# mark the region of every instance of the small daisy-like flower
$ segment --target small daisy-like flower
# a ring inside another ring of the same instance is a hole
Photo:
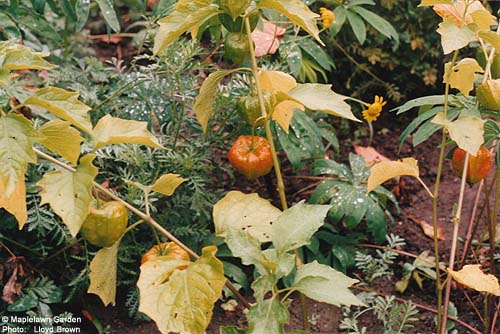
[[[383,108],[387,103],[388,102],[383,100],[383,97],[375,96],[374,101],[372,104],[365,103],[365,105],[369,108],[367,109],[362,111],[362,114],[364,118],[367,122],[372,122],[376,120],[379,116]]]
[[[335,18],[335,14],[330,10],[324,7],[321,7],[320,10],[321,17],[323,25],[324,28],[326,29],[334,22]]]

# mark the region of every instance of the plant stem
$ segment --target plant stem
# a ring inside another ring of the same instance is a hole
[[[279,161],[274,143],[274,140],[270,124],[270,120],[267,114],[265,103],[261,87],[259,75],[259,71],[256,59],[253,41],[251,35],[251,28],[249,18],[247,15],[245,18],[245,24],[248,41],[250,48],[250,53],[252,64],[252,71],[255,82],[255,87],[257,91],[258,98],[262,116],[265,120],[264,125],[267,139],[270,145],[273,161],[274,169],[277,181],[277,186],[281,204],[283,210],[288,209],[288,205]],[[304,330],[309,331],[309,325],[307,317],[306,302],[304,294],[300,294],[302,317]],[[294,249],[295,259],[297,267],[301,267],[303,264],[296,248]]]
[[[122,199],[111,191],[94,181],[93,186],[111,198],[122,203],[127,209],[136,215],[142,220],[154,227],[155,229],[188,253],[197,260],[200,256],[183,243],[152,218]],[[62,162],[39,150],[33,147],[33,151],[39,156],[71,172],[76,172],[76,169]],[[251,306],[249,302],[245,299],[228,279],[225,284],[231,291],[242,303],[246,308],[250,308]]]
[[[464,197],[468,166],[470,155],[468,151],[465,157],[464,166],[463,170],[459,197],[457,210],[455,215],[452,220],[454,225],[453,230],[452,240],[452,244],[450,252],[450,256],[448,270],[450,271],[454,269],[458,238],[459,227],[460,223]],[[441,324],[441,333],[446,334],[447,331],[446,326],[448,315],[452,279],[450,278],[448,272],[448,277],[445,294],[443,312],[443,318]]]
[[[445,154],[445,149],[447,134],[446,136],[446,131],[443,127],[442,132],[442,136],[436,178],[432,200],[433,214],[433,232],[435,264],[436,273],[437,301],[437,325],[438,331],[441,327],[442,319],[442,291],[443,289],[439,273],[440,263],[439,265],[440,256],[439,252],[438,225],[438,207],[439,191],[442,173]],[[446,120],[449,107],[449,92],[450,88],[449,81],[450,75],[452,71],[450,71],[446,79],[444,102],[444,115]],[[451,67],[453,67],[458,57],[458,50],[455,50],[451,62]]]

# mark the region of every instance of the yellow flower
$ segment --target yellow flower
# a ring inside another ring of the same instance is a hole
[[[367,109],[362,111],[363,116],[366,121],[368,122],[372,122],[376,120],[379,116],[381,112],[383,107],[387,104],[387,101],[383,101],[383,97],[375,96],[374,101],[375,102],[371,104],[365,103],[365,105],[369,108]]]
[[[326,8],[322,7],[320,9],[321,18],[322,20],[323,26],[325,29],[327,28],[334,22],[335,18],[335,14],[330,10]]]

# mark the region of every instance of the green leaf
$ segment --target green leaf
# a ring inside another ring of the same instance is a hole
[[[140,302],[139,311],[144,313],[155,321],[161,333],[166,334],[173,332],[196,334],[203,334],[210,321],[214,305],[221,294],[225,281],[222,262],[215,257],[216,247],[211,246],[203,248],[201,257],[195,263],[190,263],[186,270],[175,269],[187,263],[185,261],[175,260],[155,260],[144,263],[141,267],[141,273],[137,285],[140,291]]]
[[[236,284],[240,286],[247,292],[249,288],[249,284],[248,279],[245,272],[244,271],[241,267],[230,262],[224,261],[223,264],[225,276],[232,279]]]
[[[312,36],[322,45],[324,45],[319,36],[319,31],[315,21],[321,16],[311,11],[301,0],[261,0],[257,8],[267,8],[272,9],[284,15],[294,24],[299,26]]]
[[[91,164],[95,156],[91,154],[82,157],[75,173],[66,170],[58,171],[52,171],[45,174],[41,180],[36,184],[42,188],[41,194],[41,205],[49,203],[53,211],[59,216],[67,226],[72,236],[75,237],[79,231],[82,224],[88,214],[90,204],[93,199],[92,194],[93,181],[98,172],[97,168]]]
[[[8,198],[13,194],[19,182],[24,182],[24,175],[26,171],[28,163],[36,163],[36,156],[32,149],[33,144],[39,140],[39,136],[34,129],[30,121],[21,115],[11,113],[5,117],[0,116],[0,177],[3,181],[3,186],[0,190]]]
[[[38,106],[44,108],[58,117],[69,122],[73,125],[86,132],[91,133],[92,125],[88,116],[87,113],[91,108],[77,99],[80,93],[67,91],[63,89],[55,87],[44,87],[36,92],[27,99],[23,104]]]
[[[51,69],[57,67],[42,59],[50,54],[47,53],[37,52],[28,47],[8,41],[0,41],[0,69],[5,71],[16,70],[34,69],[38,70],[45,69]]]
[[[453,20],[446,19],[441,23],[439,25],[437,31],[441,36],[441,42],[443,49],[445,55],[462,48],[466,46],[471,42],[477,39],[476,33],[467,26],[458,27]]]
[[[271,241],[271,226],[281,213],[281,210],[273,206],[269,201],[262,198],[256,193],[250,194],[245,194],[238,191],[230,191],[224,198],[220,200],[214,205],[213,214],[215,229],[217,236],[225,236],[226,232],[229,228],[235,228],[247,232],[253,237],[257,239],[261,242],[266,242]]]
[[[373,201],[368,201],[367,211],[366,212],[365,217],[369,232],[373,234],[376,243],[381,243],[385,240],[387,233],[387,224],[385,215],[383,211],[378,203],[372,200]]]
[[[261,242],[249,233],[236,228],[228,228],[226,231],[226,236],[225,240],[232,253],[235,257],[239,257],[244,265],[255,265],[256,269],[262,274],[266,274],[266,268],[263,266],[267,261],[261,249]]]
[[[394,28],[388,21],[376,14],[362,7],[356,6],[350,8],[357,13],[368,23],[375,29],[388,38],[392,38],[397,44],[399,41],[399,36],[397,32]]]
[[[444,103],[444,95],[430,95],[432,96],[427,96],[419,98],[418,98],[408,101],[401,106],[397,107],[389,111],[397,111],[397,115],[407,111],[416,107],[424,106],[429,105],[443,105]]]
[[[261,303],[269,292],[271,292],[278,282],[278,278],[276,275],[268,274],[263,274],[254,280],[251,286],[257,303]]]
[[[412,120],[412,121],[405,129],[401,134],[398,141],[398,150],[400,151],[407,137],[424,122],[428,120],[434,116],[439,112],[443,111],[443,107],[439,106],[441,107],[436,107],[428,110],[422,113]]]
[[[268,267],[273,266],[272,270],[269,270],[269,272],[277,276],[277,278],[281,278],[288,275],[294,269],[295,265],[295,258],[294,254],[290,253],[286,253],[278,254],[276,250],[277,249],[269,248],[263,251],[263,252],[268,262],[267,265]]]
[[[163,149],[164,147],[160,145],[155,136],[147,130],[147,122],[121,119],[106,115],[99,120],[95,127],[93,132],[94,148],[96,150],[105,146],[113,144],[139,144],[149,146],[155,148]]]
[[[331,58],[325,50],[325,49],[321,47],[311,39],[305,39],[300,42],[299,46],[303,50],[313,59],[324,69],[328,71],[335,66]]]
[[[358,43],[363,44],[366,39],[366,26],[364,22],[359,15],[354,12],[348,10],[346,13],[347,14],[347,18],[356,38],[360,42]]]
[[[118,32],[120,31],[120,26],[118,18],[115,10],[113,7],[113,2],[110,0],[95,0],[99,6],[102,14],[106,22],[113,31]]]
[[[357,298],[348,288],[359,281],[355,279],[352,279],[340,272],[328,266],[320,264],[316,261],[311,262],[313,263],[306,264],[298,268],[292,288],[299,291],[308,297],[315,300],[338,306],[364,305],[362,301]]]
[[[329,30],[333,37],[337,35],[339,33],[343,26],[347,17],[347,9],[343,6],[338,6],[334,9],[335,19],[334,21],[329,28]]]
[[[271,231],[273,244],[279,255],[298,248],[309,243],[312,236],[323,224],[327,213],[330,208],[330,205],[307,205],[302,201],[283,212],[272,226]]]
[[[221,326],[220,329],[220,334],[247,334],[247,329],[240,329],[235,326]]]
[[[177,1],[177,3],[173,12],[158,21],[160,26],[155,36],[153,53],[156,55],[170,44],[174,40],[180,36],[185,32],[201,25],[212,17],[222,12],[216,7],[218,6],[212,4],[212,0],[197,0],[193,1],[183,0]]]
[[[326,159],[320,160],[315,160],[312,165],[313,175],[328,175],[337,176],[342,179],[352,180],[353,177],[349,169],[345,165],[335,162],[337,161]]]
[[[199,94],[195,100],[194,110],[196,114],[198,121],[202,127],[204,133],[206,131],[208,126],[208,122],[213,112],[213,103],[215,99],[217,93],[217,89],[220,81],[227,75],[234,72],[240,69],[234,69],[232,70],[220,70],[216,72],[211,73],[203,83]]]
[[[118,252],[121,238],[108,248],[101,248],[94,257],[91,262],[89,267],[90,271],[89,277],[90,281],[90,285],[87,292],[95,294],[99,296],[105,307],[109,304],[115,305],[116,293],[117,268]]]
[[[287,93],[290,99],[302,104],[307,108],[311,110],[316,110],[326,112],[326,113],[356,121],[360,121],[352,114],[350,105],[345,102],[346,97],[336,93],[331,90],[331,85],[317,84],[299,84]]]
[[[46,123],[38,131],[44,136],[40,139],[40,143],[55,153],[59,154],[73,164],[76,165],[80,154],[80,145],[83,139],[80,135],[80,132],[70,126],[70,122],[57,119]]]
[[[249,326],[249,334],[261,334],[266,333],[281,334],[285,334],[284,326],[289,320],[289,315],[288,308],[277,298],[271,298],[256,304],[250,309],[247,315]]]
[[[440,112],[433,118],[432,123],[444,126],[447,130],[451,139],[455,141],[459,147],[468,152],[472,155],[476,155],[480,147],[484,141],[484,125],[485,121],[477,117],[466,115],[460,115],[456,121],[450,121]]]
[[[77,17],[76,28],[74,29],[78,32],[81,31],[84,27],[88,19],[90,12],[90,1],[88,0],[77,0],[75,9]]]
[[[187,180],[183,178],[178,174],[174,174],[168,173],[170,174],[165,174],[161,176],[158,180],[156,180],[151,189],[156,192],[169,196],[173,195],[173,194],[179,185],[180,185]]]

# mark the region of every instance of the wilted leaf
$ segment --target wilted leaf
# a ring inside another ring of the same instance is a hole
[[[41,196],[41,205],[49,203],[52,209],[63,221],[67,226],[72,236],[75,237],[79,231],[82,224],[88,214],[90,202],[93,200],[92,191],[93,181],[98,172],[97,168],[91,164],[95,156],[90,154],[84,156],[80,159],[80,163],[75,172],[65,171],[53,171],[46,173],[43,177],[36,185],[42,187]]]
[[[359,281],[351,278],[336,270],[326,265],[320,264],[316,260],[311,263],[306,264],[298,268],[292,288],[296,289],[308,297],[317,301],[323,302],[337,306],[364,305],[362,301],[357,298],[348,288]]]
[[[199,0],[193,1],[185,0],[181,0],[176,3],[175,8],[169,15],[159,20],[158,23],[160,26],[155,36],[153,53],[157,54],[166,47],[174,40],[185,32],[202,24],[208,20],[213,16],[221,12],[216,6],[212,4],[212,0]]]
[[[499,36],[496,32],[490,31],[478,31],[478,36],[489,43],[495,48],[496,52],[500,52],[500,34]]]
[[[483,273],[480,269],[481,265],[465,265],[461,270],[457,271],[450,270],[449,272],[453,279],[459,283],[480,292],[486,292],[500,297],[500,286],[498,280],[495,276],[491,274],[487,274]]]
[[[88,289],[88,293],[93,293],[99,296],[105,307],[109,304],[115,305],[117,272],[117,260],[119,247],[121,240],[121,238],[109,248],[101,248],[96,254],[90,264],[90,272],[89,277],[90,281],[90,285]]]
[[[202,128],[203,132],[206,132],[208,126],[208,122],[213,112],[213,105],[217,92],[219,82],[227,75],[240,69],[235,69],[233,70],[221,70],[211,73],[208,77],[203,83],[199,95],[195,98],[194,110],[196,114],[198,122],[199,122]]]
[[[419,174],[418,161],[413,158],[405,158],[400,161],[386,161],[375,164],[370,170],[370,175],[368,179],[367,189],[367,193],[373,190],[388,180],[398,176],[406,175],[415,177],[419,180]]]
[[[408,218],[412,220],[415,223],[420,226],[423,231],[424,234],[431,239],[434,239],[434,229],[433,225],[429,223],[424,220],[417,219],[413,217],[409,216]],[[441,227],[438,226],[437,235],[438,240],[445,240],[445,236],[443,231]]]
[[[444,83],[449,83],[452,88],[457,88],[460,92],[466,96],[469,96],[470,91],[474,88],[475,72],[483,73],[484,71],[474,58],[464,58],[454,66],[451,69],[451,63],[445,63]]]
[[[14,43],[10,41],[0,41],[0,70],[4,70],[8,71],[13,70],[20,70],[35,69],[39,70],[44,69],[51,69],[57,67],[42,59],[50,54],[46,53],[36,52],[30,48],[20,44]]]
[[[27,105],[32,105],[44,108],[58,117],[69,122],[73,125],[86,132],[91,134],[92,125],[88,116],[87,113],[91,108],[78,100],[79,93],[67,91],[63,89],[55,87],[45,87],[32,94],[24,103]]]
[[[271,241],[271,229],[272,223],[283,213],[279,209],[273,206],[269,201],[262,198],[257,193],[249,194],[245,194],[238,191],[230,191],[227,195],[215,204],[213,210],[213,215],[215,228],[217,236],[224,236],[228,227],[240,229],[248,233],[262,242],[266,242]]]
[[[318,41],[322,45],[324,45],[319,36],[319,32],[316,21],[319,17],[319,15],[313,12],[300,0],[261,0],[257,8],[267,8],[275,10],[288,18],[292,23],[301,27]]]
[[[44,136],[40,139],[40,143],[55,153],[59,154],[73,164],[76,165],[78,159],[80,155],[80,144],[84,139],[80,136],[80,132],[70,126],[70,122],[57,119],[46,123],[38,131]]]
[[[272,225],[271,234],[273,244],[279,255],[305,245],[309,244],[312,236],[324,223],[326,215],[331,207],[330,205],[309,205],[302,201],[283,212]]]
[[[367,147],[357,145],[353,145],[356,154],[364,158],[366,167],[370,167],[377,163],[384,161],[391,161],[391,160],[380,153],[371,146],[367,146]]]
[[[445,55],[451,53],[452,51],[460,49],[466,46],[471,42],[477,39],[476,33],[467,26],[458,27],[453,21],[446,19],[441,23],[439,25],[437,31],[441,36],[441,42],[443,49]]]
[[[251,34],[253,40],[255,45],[255,56],[260,57],[264,56],[268,54],[275,54],[278,49],[282,37],[285,33],[286,29],[278,26],[262,18],[263,24],[263,30],[260,30],[258,26]]]
[[[26,188],[24,180],[18,181],[13,192],[8,198],[6,192],[2,190],[6,189],[5,185],[2,179],[5,179],[0,176],[0,208],[3,208],[15,217],[18,223],[19,229],[21,230],[27,220],[26,192]]]
[[[477,117],[466,115],[461,115],[457,120],[453,121],[448,120],[444,115],[444,113],[440,112],[433,118],[432,123],[444,126],[447,130],[451,139],[455,141],[459,147],[470,153],[470,154],[475,156],[484,141],[483,135],[484,133],[484,125],[485,121]]]
[[[0,116],[0,129],[0,176],[3,180],[0,190],[8,199],[14,193],[19,182],[24,182],[24,175],[26,171],[28,163],[36,163],[36,157],[32,147],[35,142],[39,140],[39,136],[32,126],[31,122],[23,116],[17,114],[11,113],[5,117]]]
[[[478,99],[481,105],[489,109],[496,110],[500,110],[500,78],[495,80],[488,80],[484,83],[479,86],[476,93]]]
[[[203,334],[211,319],[214,304],[220,296],[225,282],[222,262],[215,257],[216,249],[213,245],[202,249],[202,255],[195,263],[189,263],[188,268],[183,270],[175,269],[181,266],[185,266],[188,262],[174,259],[158,259],[144,263],[141,267],[141,273],[137,285],[140,291],[140,298],[139,311],[144,313],[155,321],[161,333],[166,334],[173,332],[178,333]]]
[[[346,97],[336,93],[331,90],[331,85],[317,84],[298,84],[296,87],[289,91],[287,95],[293,100],[303,105],[310,110],[316,110],[326,112],[326,113],[356,121],[360,121],[352,114],[350,105],[345,102]]]
[[[430,6],[432,6],[440,4],[452,4],[452,0],[422,0],[420,4],[419,3],[419,7]]]
[[[444,21],[448,20],[454,23],[457,27],[462,27],[463,24],[467,25],[474,22],[473,18],[471,15],[474,11],[485,10],[485,8],[480,1],[476,0],[468,4],[466,4],[464,0],[459,0],[452,4],[436,4],[433,8],[436,13],[443,18]],[[467,13],[465,11],[467,7]]]
[[[275,71],[261,70],[259,73],[259,77],[261,89],[265,91],[269,91],[274,94],[281,92],[287,93],[298,85],[294,77],[287,73],[280,71]]]
[[[109,115],[106,115],[99,120],[94,129],[93,135],[94,141],[94,149],[96,150],[105,146],[113,144],[122,144],[126,143],[131,144],[139,144],[162,149],[163,147],[159,143],[155,136],[147,130],[147,122],[143,122],[131,120],[127,120],[113,117]]]
[[[278,123],[288,135],[289,131],[289,126],[294,114],[294,110],[297,109],[304,111],[304,106],[301,104],[290,100],[286,100],[281,102],[276,105],[272,115],[272,119]]]
[[[169,174],[171,173],[162,175],[153,185],[151,189],[156,192],[163,194],[167,196],[171,196],[175,191],[179,185],[187,180],[183,178],[178,174]]]
[[[21,295],[22,290],[23,286],[22,282],[32,273],[25,258],[13,256],[8,258],[3,262],[5,266],[5,276],[9,278],[3,287],[2,294],[2,300],[9,304],[14,303]]]

